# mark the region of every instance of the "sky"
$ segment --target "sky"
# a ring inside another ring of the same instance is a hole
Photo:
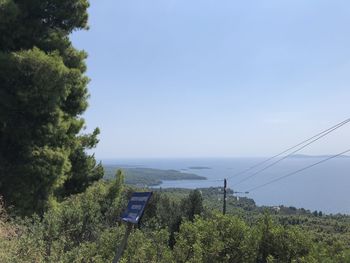
[[[156,0],[142,1],[99,0],[91,2],[89,13],[90,30],[74,32],[71,39],[77,48],[86,50],[89,55],[87,60],[90,92],[89,107],[84,116],[88,133],[96,127],[101,128],[100,143],[94,151],[97,158],[175,158],[198,157],[252,157],[273,155],[345,119],[350,117],[350,2],[337,0],[249,0],[243,1],[221,0]],[[350,124],[301,152],[308,154],[334,154],[350,148]]]

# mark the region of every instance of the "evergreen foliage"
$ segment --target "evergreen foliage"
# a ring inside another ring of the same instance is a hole
[[[315,239],[318,225],[303,230],[302,225],[283,225],[275,215],[267,212],[255,215],[249,213],[250,221],[235,215],[223,215],[211,207],[203,206],[203,211],[190,220],[182,205],[197,195],[196,191],[191,191],[179,199],[176,195],[163,192],[155,193],[139,228],[135,227],[132,231],[121,262],[166,262],[170,263],[195,262],[219,263],[224,262],[255,263],[350,263],[350,247],[339,238],[335,240],[326,236],[323,240]],[[119,216],[125,207],[131,192],[135,190],[123,185],[123,176],[119,170],[115,179],[107,182],[100,181],[87,188],[84,193],[73,195],[62,202],[50,207],[41,218],[34,216],[23,219],[8,217],[0,205],[0,262],[9,263],[35,262],[39,263],[54,262],[70,263],[87,262],[111,262],[125,232],[125,225],[119,222]],[[172,232],[174,237],[173,243],[171,243]],[[317,220],[328,220],[323,218]],[[176,229],[174,223],[178,224]]]
[[[124,234],[125,225],[118,220],[132,192],[141,190],[125,186],[123,173],[119,170],[111,181],[102,181],[103,171],[101,164],[97,164],[93,155],[88,155],[85,150],[94,148],[98,142],[99,129],[95,129],[91,134],[82,134],[84,122],[80,115],[86,110],[88,96],[85,60],[86,52],[75,50],[68,37],[74,30],[87,29],[87,9],[89,5],[87,0],[0,0],[0,193],[5,199],[0,198],[0,262],[7,263],[33,262],[38,263],[59,262],[63,263],[94,262],[111,262]],[[326,215],[321,212],[282,206],[276,208],[258,207],[251,198],[229,198],[226,216],[220,214],[222,194],[217,188],[195,190],[173,189],[156,191],[147,207],[140,225],[132,230],[122,262],[167,262],[172,263],[199,262],[279,263],[350,263],[350,218],[344,215]]]
[[[125,190],[123,186],[123,178],[122,173],[118,172],[115,179],[109,182],[100,181],[92,185],[83,193],[72,196],[66,200],[51,207],[44,214],[42,219],[35,215],[29,218],[19,219],[2,218],[0,228],[10,233],[8,229],[15,228],[14,234],[0,235],[0,262],[83,262],[87,258],[92,262],[101,262],[112,261],[115,249],[122,238],[124,230],[123,226],[119,226],[117,219],[126,203],[125,196],[126,198]]]
[[[74,30],[87,28],[87,12],[88,2],[84,0],[0,0],[0,190],[7,206],[14,206],[19,214],[29,215],[34,212],[42,214],[49,204],[47,200],[53,200],[84,191],[88,185],[104,176],[102,166],[96,164],[94,157],[87,154],[85,150],[95,147],[97,143],[98,128],[91,134],[80,135],[85,121],[80,117],[87,107],[88,94],[87,89],[88,78],[84,75],[86,68],[85,64],[86,52],[75,50],[69,39],[69,34]]]

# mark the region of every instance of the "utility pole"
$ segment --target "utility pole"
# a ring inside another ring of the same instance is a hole
[[[227,181],[228,180],[224,179],[224,191],[223,206],[223,215],[227,214],[226,213],[226,198],[227,200],[226,196],[227,186]]]

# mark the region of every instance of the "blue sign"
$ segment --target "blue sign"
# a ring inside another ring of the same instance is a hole
[[[134,192],[131,197],[125,212],[123,213],[121,218],[123,221],[128,222],[133,224],[137,224],[141,218],[142,216],[147,203],[152,195],[152,192]]]

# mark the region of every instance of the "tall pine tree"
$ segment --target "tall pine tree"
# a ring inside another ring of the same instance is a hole
[[[97,145],[98,128],[91,134],[81,134],[85,123],[81,115],[86,110],[88,94],[87,87],[88,79],[84,74],[86,70],[85,61],[87,54],[83,51],[76,51],[68,37],[74,30],[87,29],[87,9],[89,5],[88,0],[0,0],[0,193],[4,198],[7,205],[14,206],[20,214],[27,215],[35,212],[42,214],[49,201],[82,191],[94,181],[100,179],[103,175],[102,165],[96,163],[94,156],[89,156],[85,151]]]

